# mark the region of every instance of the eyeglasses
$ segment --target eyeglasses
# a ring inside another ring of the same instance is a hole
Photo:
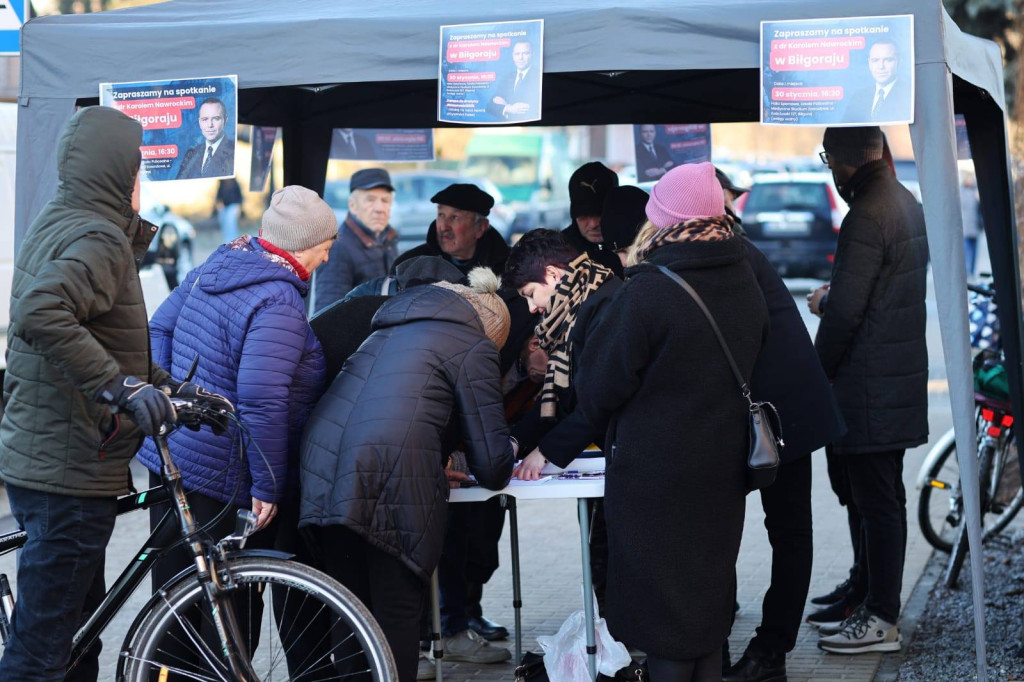
[[[828,165],[830,156],[826,151],[822,151],[818,153],[821,160],[823,164]]]

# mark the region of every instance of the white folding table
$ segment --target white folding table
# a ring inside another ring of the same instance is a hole
[[[578,503],[583,578],[584,610],[587,626],[587,646],[591,679],[596,679],[596,647],[592,581],[589,546],[590,525],[586,499],[604,497],[604,478],[561,479],[556,477],[542,482],[525,482],[513,479],[505,489],[493,491],[478,487],[452,489],[449,503],[476,502],[484,501],[496,496],[504,496],[503,503],[509,510],[513,587],[513,603],[515,618],[515,665],[522,659],[521,608],[522,604],[516,500],[557,499],[577,499]],[[435,572],[432,588],[432,598],[434,637],[434,653],[436,664],[436,681],[442,681],[441,663],[442,657],[441,642],[436,633],[440,633],[440,613],[437,584],[437,576]],[[574,459],[565,472],[604,472],[604,457]]]

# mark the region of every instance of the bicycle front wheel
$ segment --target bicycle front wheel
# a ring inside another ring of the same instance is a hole
[[[918,520],[923,536],[934,547],[943,552],[951,552],[962,518],[962,504],[960,494],[960,479],[955,442],[952,442],[931,465],[920,493],[918,504]]]
[[[370,682],[392,682],[397,680],[393,656],[379,627],[365,606],[346,588],[328,576],[303,564],[270,557],[249,557],[229,560],[222,574],[226,583],[229,575],[236,588],[231,598],[243,640],[237,643],[239,650],[247,653],[260,680],[284,680],[308,682],[315,680],[364,680]],[[192,574],[162,592],[127,635],[119,661],[118,679],[130,682],[166,682],[172,680],[221,680],[233,682],[210,616],[210,606],[198,581]]]

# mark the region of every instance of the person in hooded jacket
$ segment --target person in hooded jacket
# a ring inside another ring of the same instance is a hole
[[[601,227],[602,215],[608,193],[619,185],[618,174],[597,161],[587,163],[576,169],[570,178],[568,185],[572,223],[561,232],[567,242],[581,252],[585,252],[590,259],[612,270],[615,275],[622,278],[622,262],[604,242]]]
[[[263,216],[259,237],[244,236],[221,246],[163,302],[151,319],[153,358],[176,377],[184,376],[198,356],[196,377],[204,386],[231,401],[251,440],[242,454],[235,427],[220,435],[208,430],[178,430],[169,437],[169,445],[198,524],[211,523],[226,506],[250,510],[257,516],[256,531],[247,540],[247,548],[272,548],[280,525],[286,538],[297,525],[298,449],[304,423],[325,385],[325,366],[322,348],[306,320],[303,297],[308,293],[310,275],[327,257],[338,230],[334,211],[311,190],[298,186],[287,186],[275,192]],[[153,569],[154,592],[192,561],[184,548],[166,555]],[[161,460],[152,441],[147,441],[138,457],[156,484]],[[233,531],[236,514],[228,513],[208,531],[212,537],[222,537]],[[239,620],[260,618],[262,600],[249,609],[249,600],[239,600]],[[151,507],[151,527],[156,527],[168,505]],[[280,509],[286,512],[278,523],[272,523]]]
[[[105,549],[113,531],[118,497],[132,491],[129,463],[144,437],[177,418],[169,397],[169,374],[149,360],[147,316],[138,269],[157,228],[138,216],[141,125],[113,108],[85,107],[71,117],[57,145],[58,188],[55,195],[30,226],[16,257],[4,385],[4,408],[0,429],[0,470],[14,518],[28,536],[18,560],[18,598],[0,668],[0,679],[10,682],[64,681],[74,632],[103,598]],[[69,680],[97,680],[99,644],[84,655]]]
[[[487,217],[494,205],[494,198],[473,184],[456,183],[449,186],[433,196],[430,201],[437,204],[437,218],[429,227],[425,243],[406,252],[397,258],[394,263],[395,267],[413,258],[424,255],[440,257],[452,264],[465,274],[480,266],[489,268],[498,276],[502,271],[510,249],[499,232],[490,225]]]
[[[416,679],[422,609],[431,575],[438,565],[443,546],[449,485],[445,470],[446,456],[461,439],[469,468],[480,484],[495,491],[507,485],[517,448],[505,422],[499,372],[499,349],[507,339],[509,312],[496,292],[498,279],[484,268],[471,273],[469,286],[442,282],[412,288],[388,300],[374,316],[372,334],[349,359],[312,413],[302,442],[300,527],[320,527],[325,571],[350,588],[370,609],[381,626],[395,656],[400,682]]]
[[[766,303],[726,214],[722,191],[710,162],[674,167],[654,186],[647,208],[648,223],[639,231],[629,262],[638,266],[627,269],[628,278],[603,315],[584,348],[576,380],[578,410],[593,424],[607,424],[605,505],[609,548],[606,620],[614,637],[646,652],[652,682],[721,681],[721,648],[731,625],[736,588],[734,568],[743,528],[749,409],[721,345],[697,303],[682,287],[654,266],[663,266],[688,281],[711,311],[746,382],[769,330]]]

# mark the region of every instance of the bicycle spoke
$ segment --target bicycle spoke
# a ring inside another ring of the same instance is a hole
[[[227,667],[219,661],[217,656],[209,647],[202,637],[202,636],[189,619],[183,618],[179,612],[173,609],[167,600],[166,601],[166,593],[162,598],[171,610],[174,618],[188,637],[189,641],[196,649],[209,666],[220,669],[213,671],[220,673],[220,678],[226,682],[230,682]],[[181,643],[186,643],[178,640]]]
[[[174,667],[134,656],[126,656],[129,660],[141,662],[158,669],[165,669],[171,674],[178,676],[186,676],[191,679],[196,680],[200,680],[204,682],[222,682],[227,679],[223,677],[218,678],[203,676],[198,673],[179,668]]]

